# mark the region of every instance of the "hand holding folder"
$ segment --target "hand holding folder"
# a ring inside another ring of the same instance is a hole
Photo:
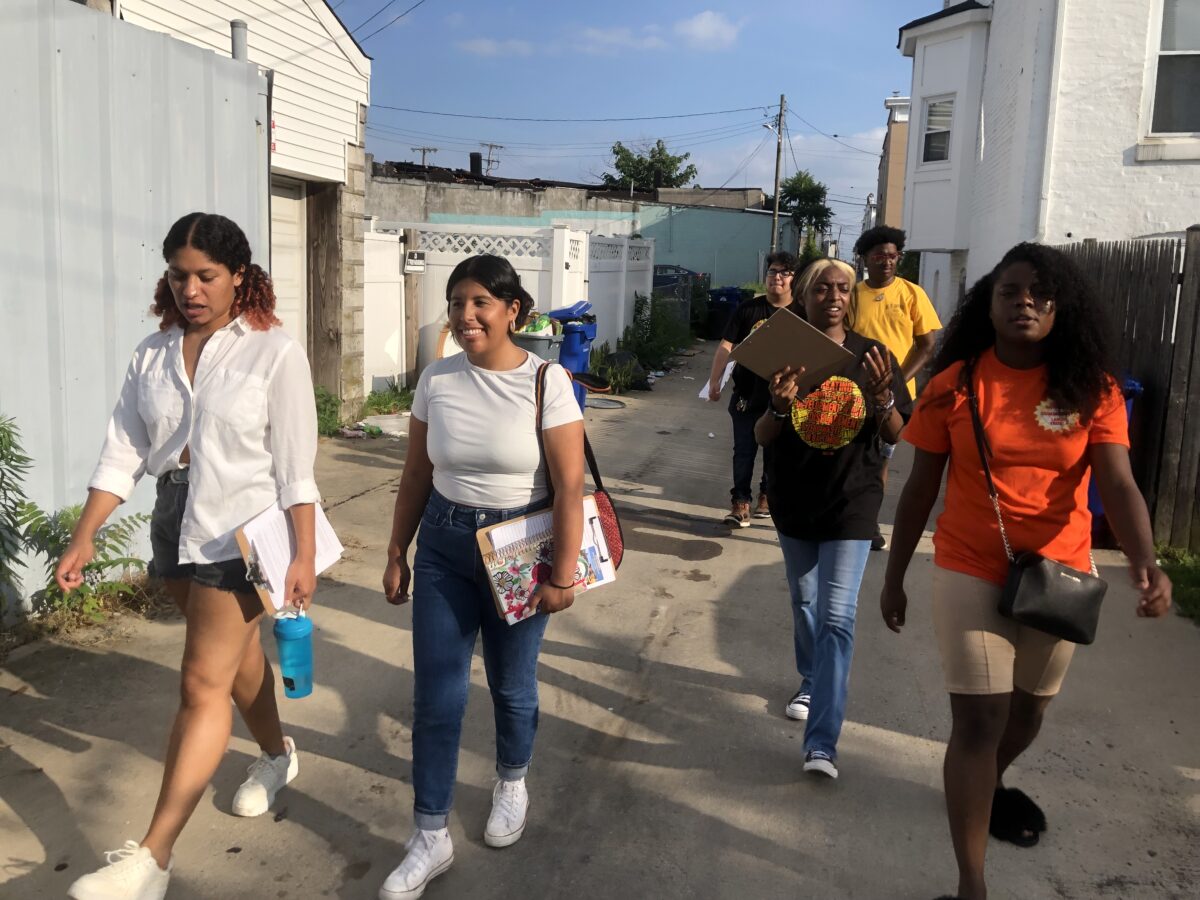
[[[798,396],[802,397],[854,358],[852,353],[788,309],[780,309],[733,349],[730,357],[769,382],[775,373],[787,367],[797,370],[804,369],[798,378]]]
[[[284,609],[288,601],[284,595],[286,574],[296,552],[296,538],[289,513],[276,503],[252,519],[236,531],[235,536],[248,570],[247,578],[251,582],[267,613],[273,616]],[[315,510],[315,572],[319,574],[329,568],[340,559],[344,549],[332,528],[321,506],[317,504]]]

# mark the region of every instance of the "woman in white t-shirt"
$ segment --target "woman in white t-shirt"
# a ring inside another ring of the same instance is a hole
[[[498,780],[484,837],[490,847],[513,845],[524,831],[528,801],[525,784],[538,718],[536,664],[548,614],[564,609],[573,603],[575,570],[582,537],[583,423],[568,376],[559,365],[547,370],[540,441],[536,428],[535,380],[542,360],[517,346],[510,335],[524,323],[533,302],[510,263],[497,256],[481,255],[462,261],[451,274],[446,291],[450,332],[465,352],[435,362],[422,373],[414,397],[408,452],[398,493],[383,585],[389,603],[404,604],[413,583],[414,714],[413,737],[414,832],[406,846],[407,854],[380,890],[382,900],[412,900],[453,862],[453,850],[446,824],[451,807],[472,656],[477,634],[482,632],[485,667],[495,709]],[[551,575],[529,601],[539,613],[510,626],[497,613],[475,537],[479,529],[553,504],[554,551]],[[420,524],[413,570],[407,563],[407,553]]]

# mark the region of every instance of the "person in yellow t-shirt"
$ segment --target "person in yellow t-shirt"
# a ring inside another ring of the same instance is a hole
[[[886,226],[878,226],[863,233],[855,244],[854,252],[865,259],[867,278],[858,284],[851,299],[849,322],[856,333],[884,344],[900,362],[902,375],[906,381],[910,398],[916,399],[916,375],[932,357],[936,343],[936,332],[943,327],[929,297],[920,286],[895,275],[906,238],[904,230]],[[872,542],[872,550],[885,550],[887,543],[878,528]],[[894,446],[884,446],[883,482],[886,486],[888,461],[894,450]]]

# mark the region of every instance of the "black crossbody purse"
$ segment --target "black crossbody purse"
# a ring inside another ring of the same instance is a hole
[[[996,515],[1009,564],[1008,575],[998,607],[1001,614],[1019,623],[1077,644],[1090,644],[1094,641],[1103,599],[1107,590],[1107,582],[1095,575],[1094,560],[1091,573],[1084,573],[1031,551],[1014,552],[1008,538],[997,493],[988,462],[990,449],[980,416],[974,382],[974,364],[967,363],[966,373],[969,407],[977,446],[989,493]]]

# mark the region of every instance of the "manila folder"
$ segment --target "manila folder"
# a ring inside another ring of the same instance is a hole
[[[777,311],[751,334],[733,349],[731,358],[769,382],[774,373],[789,365],[794,369],[804,368],[798,395],[802,397],[855,357],[852,353],[785,307]]]

